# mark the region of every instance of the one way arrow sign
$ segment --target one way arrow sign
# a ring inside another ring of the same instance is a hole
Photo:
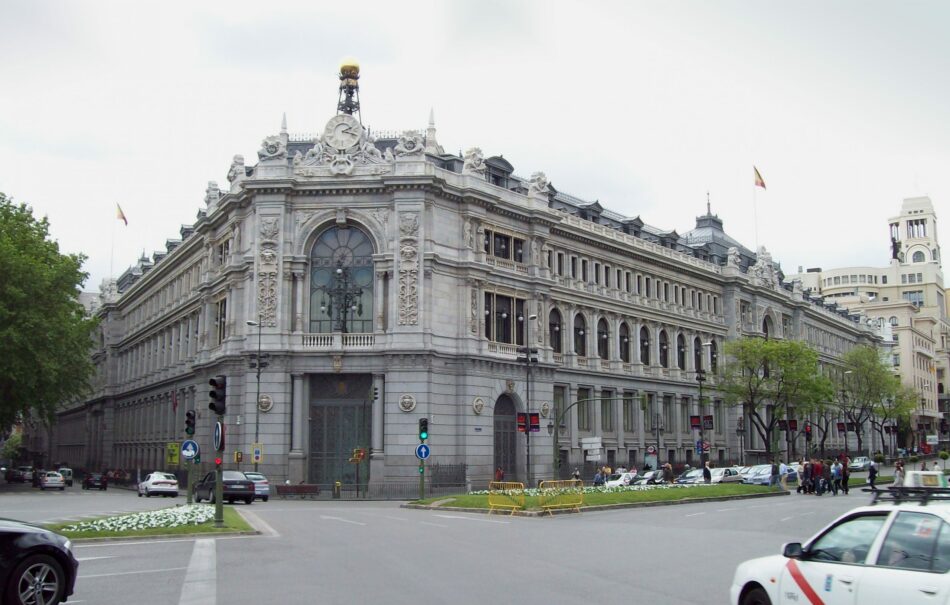
[[[430,453],[430,449],[428,445],[425,444],[421,444],[416,447],[415,452],[417,458],[421,460],[425,460],[429,457]]]

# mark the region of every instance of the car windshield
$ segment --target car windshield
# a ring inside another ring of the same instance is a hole
[[[243,472],[237,471],[231,471],[225,470],[222,475],[224,480],[246,480],[247,478]]]
[[[608,481],[613,481],[621,479],[622,475],[618,473],[615,473],[610,475],[609,474]]]
[[[253,481],[266,480],[265,476],[259,473],[248,472],[244,473],[247,479],[249,479]]]

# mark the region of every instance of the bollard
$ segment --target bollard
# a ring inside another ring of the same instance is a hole
[[[333,492],[333,498],[338,500],[341,496],[341,487],[342,485],[340,481],[336,481],[334,485]]]

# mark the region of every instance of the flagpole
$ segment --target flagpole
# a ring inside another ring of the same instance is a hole
[[[758,227],[757,214],[757,190],[756,192],[757,185],[753,184],[753,207],[754,227],[755,249],[756,253],[758,253],[759,243]]]
[[[116,221],[112,220],[113,224],[111,231],[110,259],[109,279],[113,279],[114,275],[113,271],[114,257],[115,227]]]

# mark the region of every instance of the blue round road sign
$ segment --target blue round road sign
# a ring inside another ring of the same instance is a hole
[[[180,452],[183,457],[188,460],[192,459],[199,454],[199,447],[196,441],[192,440],[187,440],[182,443]]]
[[[415,454],[419,460],[425,460],[429,457],[430,453],[430,447],[426,444],[419,444],[415,450]]]

